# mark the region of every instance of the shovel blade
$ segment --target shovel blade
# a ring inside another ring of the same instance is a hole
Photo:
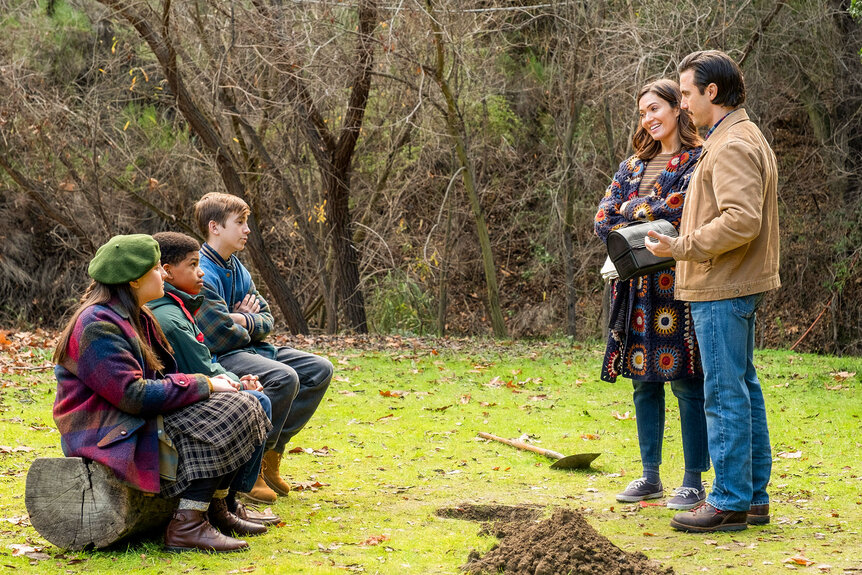
[[[554,462],[550,467],[554,469],[586,469],[590,467],[591,462],[597,458],[601,453],[581,453],[579,454],[569,455]]]

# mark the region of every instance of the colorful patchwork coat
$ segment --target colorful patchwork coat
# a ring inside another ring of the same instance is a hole
[[[601,376],[604,381],[614,382],[619,375],[637,380],[661,382],[703,375],[689,305],[674,299],[675,270],[671,269],[613,284],[609,332]],[[637,220],[665,219],[678,228],[688,185],[701,151],[700,147],[682,151],[670,159],[648,195],[639,198],[638,189],[647,164],[635,155],[621,163],[618,171],[600,203],[595,219],[595,233],[604,243],[611,231]]]
[[[208,398],[211,390],[205,376],[178,374],[172,357],[157,341],[153,320],[146,313],[141,315],[142,326],[150,344],[165,364],[166,375],[154,372],[146,366],[140,344],[128,315],[114,301],[104,305],[94,305],[84,310],[75,323],[69,343],[67,360],[54,368],[58,383],[53,413],[61,438],[61,446],[65,456],[86,458],[105,464],[123,481],[142,491],[160,493],[159,445],[157,416]]]

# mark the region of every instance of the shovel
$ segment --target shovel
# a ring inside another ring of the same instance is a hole
[[[588,469],[592,461],[598,457],[601,453],[583,453],[566,456],[560,453],[551,450],[538,447],[516,440],[507,439],[483,432],[479,432],[478,435],[483,438],[500,442],[519,449],[535,452],[557,460],[550,467],[554,469]]]

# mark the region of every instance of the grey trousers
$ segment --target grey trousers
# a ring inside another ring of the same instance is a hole
[[[316,410],[328,388],[333,372],[333,366],[327,359],[313,354],[286,347],[279,347],[275,359],[269,359],[258,354],[243,351],[219,357],[218,361],[226,369],[240,376],[247,375],[257,375],[263,387],[263,393],[269,398],[272,405],[272,428],[266,440],[266,450],[274,450],[279,453],[283,453],[286,445],[308,422]]]

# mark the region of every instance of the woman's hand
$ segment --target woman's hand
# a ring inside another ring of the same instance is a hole
[[[263,387],[259,381],[258,376],[254,375],[246,375],[241,377],[240,382],[243,390],[256,391],[263,391]]]
[[[224,375],[218,375],[211,378],[209,378],[213,388],[212,393],[225,392],[237,392],[240,385],[239,383],[232,380],[228,377]]]

